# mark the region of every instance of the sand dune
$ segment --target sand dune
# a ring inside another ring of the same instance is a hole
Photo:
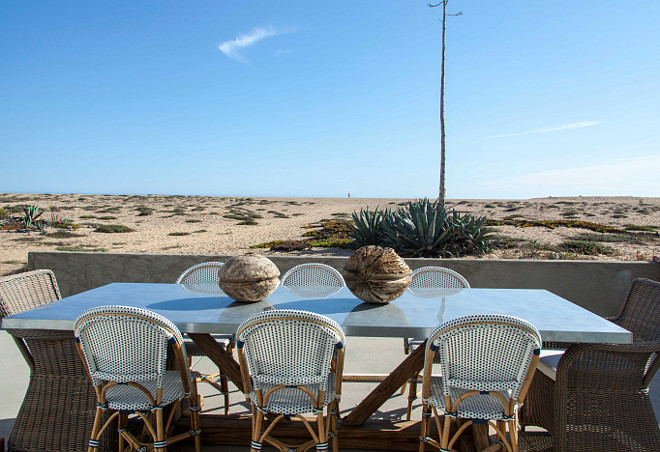
[[[0,208],[4,208],[7,216],[0,224],[5,226],[9,216],[22,217],[20,205],[35,205],[45,212],[40,217],[50,222],[66,220],[81,227],[65,232],[53,227],[47,227],[44,234],[1,230],[0,235],[0,275],[19,270],[27,260],[27,252],[38,250],[95,250],[113,252],[235,254],[247,251],[251,245],[277,240],[298,240],[307,229],[302,227],[326,218],[348,219],[353,211],[366,207],[394,208],[408,200],[403,199],[317,198],[249,198],[151,195],[145,196],[57,194],[0,194]],[[523,200],[449,200],[448,205],[460,211],[469,212],[495,220],[511,219],[558,220],[572,219],[592,222],[629,230],[626,234],[601,234],[582,229],[568,228],[497,226],[492,229],[501,246],[483,258],[552,258],[648,261],[660,254],[660,198],[610,197],[578,197],[574,198],[542,198]],[[607,254],[586,255],[562,251],[558,246],[565,240],[577,239],[599,242],[613,250]],[[106,233],[94,232],[97,225],[123,225],[134,231],[124,233]],[[348,255],[350,250],[320,248],[293,254],[319,254]],[[244,224],[249,217],[258,224]],[[269,253],[268,248],[256,252]]]

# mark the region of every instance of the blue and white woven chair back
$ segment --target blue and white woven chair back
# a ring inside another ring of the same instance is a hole
[[[345,340],[342,329],[336,322],[322,315],[299,310],[272,310],[256,314],[241,324],[237,331],[237,346],[243,347],[248,367],[255,389],[261,389],[260,384],[281,384],[290,386],[320,384],[322,390],[326,390],[327,377],[330,371],[331,361],[337,348],[342,348]]]
[[[422,267],[414,271],[411,275],[411,279],[410,288],[439,288],[443,289],[464,288],[470,288],[468,281],[462,275],[455,271],[447,268],[434,266]]]
[[[224,264],[219,262],[204,262],[206,263],[197,264],[184,271],[176,280],[176,284],[181,284],[186,289],[195,293],[202,293],[212,295],[224,295],[219,286],[219,281],[218,272]]]
[[[170,321],[151,311],[134,307],[116,306],[102,306],[86,311],[78,317],[74,329],[75,339],[79,341],[94,384],[99,384],[103,381],[114,381],[121,383],[157,380],[157,386],[162,388],[162,378],[166,371],[168,343],[178,343],[180,347],[183,341],[180,331]],[[184,359],[186,359],[185,348],[181,347]]]
[[[534,355],[540,353],[541,337],[536,327],[530,323],[517,317],[497,314],[479,314],[454,319],[439,326],[432,334],[427,346],[426,360],[429,358],[429,350],[437,350],[442,373],[442,388],[444,395],[450,395],[450,386],[468,390],[491,391],[508,391],[513,399],[517,398]]]
[[[326,297],[333,294],[346,285],[342,276],[337,270],[330,266],[318,263],[308,263],[298,265],[292,268],[283,275],[280,284],[299,296],[308,297]]]

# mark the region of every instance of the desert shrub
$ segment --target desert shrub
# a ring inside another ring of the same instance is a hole
[[[22,226],[26,229],[36,228],[40,230],[43,229],[43,223],[38,220],[38,219],[43,213],[39,207],[35,205],[24,205],[22,209],[24,215],[22,219]]]
[[[610,247],[596,242],[584,240],[568,240],[559,245],[561,248],[567,251],[587,255],[597,255],[601,254],[606,255],[610,255],[614,253],[614,250]]]
[[[366,209],[362,209],[358,212],[353,212],[352,216],[353,222],[350,226],[350,234],[354,241],[356,247],[381,244],[383,240],[383,233],[381,225],[384,217],[392,215],[389,209],[380,212],[377,207],[371,212],[368,206]]]
[[[0,219],[5,219],[8,213],[6,208],[0,208]]]
[[[648,225],[642,225],[626,224],[624,226],[626,230],[631,231],[657,232],[660,230],[660,226]]]
[[[97,225],[93,232],[108,233],[124,233],[133,232],[134,230],[126,226],[122,225],[114,225]]]
[[[191,234],[187,232],[172,232],[167,234],[169,235],[167,236],[186,236]]]
[[[367,211],[352,214],[354,222],[350,232],[356,246],[372,244],[392,247],[401,255],[415,257],[427,257],[477,255],[485,253],[488,249],[488,228],[484,226],[485,218],[459,213],[454,210],[450,212],[427,199],[423,199],[408,203],[394,211],[387,210],[379,213],[376,211],[372,214]]]
[[[138,216],[145,216],[152,215],[154,210],[152,208],[144,206],[139,206],[135,208],[138,213],[137,217]]]

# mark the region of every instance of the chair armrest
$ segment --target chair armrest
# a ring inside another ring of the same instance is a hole
[[[647,387],[650,380],[658,367],[658,361],[654,355],[660,352],[660,342],[655,341],[630,344],[580,344],[569,347],[560,360],[557,369],[557,382],[559,386],[567,386],[574,389],[581,388],[591,391],[624,389],[637,390]]]

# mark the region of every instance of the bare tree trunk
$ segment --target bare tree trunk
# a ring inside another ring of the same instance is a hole
[[[446,18],[447,14],[446,9],[448,0],[443,0],[442,3],[443,10],[442,21],[442,38],[441,61],[441,74],[440,97],[440,120],[441,142],[440,176],[439,191],[439,195],[437,205],[438,208],[444,208],[445,202],[445,129],[444,106],[445,65],[446,30]]]

